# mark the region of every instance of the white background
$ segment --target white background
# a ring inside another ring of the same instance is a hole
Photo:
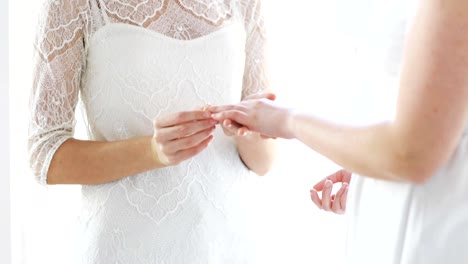
[[[0,0],[0,263],[10,263],[10,192],[9,169],[9,135],[8,122],[9,118],[8,71],[8,0]]]
[[[28,115],[28,102],[32,72],[32,44],[40,1],[10,1],[10,112],[15,114],[11,122],[11,132],[12,232],[12,259],[14,264],[44,263],[51,264],[72,263],[77,227],[79,193],[77,187],[51,187],[47,189],[37,186],[28,170],[26,146]],[[340,81],[346,71],[345,59],[335,60],[340,54],[334,47],[338,41],[329,29],[334,27],[328,11],[332,6],[321,1],[288,0],[288,7],[294,7],[287,9],[283,1],[268,1],[262,1],[266,6],[271,36],[273,85],[278,92],[279,100],[287,104],[306,109],[326,118],[350,122],[358,115],[365,119],[366,114],[358,104],[360,93],[347,88],[345,83]],[[264,180],[266,190],[264,207],[259,209],[264,210],[267,217],[262,230],[271,243],[264,246],[272,252],[279,251],[283,253],[281,258],[276,259],[277,263],[342,263],[344,256],[344,241],[346,236],[345,217],[320,212],[312,204],[309,197],[309,189],[316,182],[338,168],[334,164],[294,141],[282,141],[280,162],[274,172]],[[0,211],[6,209],[4,187],[8,186],[7,177],[0,177]],[[6,89],[1,89],[1,121],[6,118],[4,102]],[[5,129],[0,129],[2,161],[6,153],[4,149]],[[5,18],[5,0],[1,0],[1,19]],[[373,111],[366,117],[373,119],[377,111]],[[5,248],[3,244],[3,234],[0,238],[1,251]],[[0,26],[3,31],[5,22],[0,20]],[[2,176],[7,174],[2,163]],[[382,110],[382,102],[374,101]],[[4,224],[0,222],[0,228],[6,228]]]

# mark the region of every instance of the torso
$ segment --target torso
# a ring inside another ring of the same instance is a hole
[[[85,237],[84,263],[252,263],[255,248],[251,245],[252,239],[247,233],[248,219],[245,212],[249,205],[249,193],[245,190],[253,176],[239,158],[234,141],[226,136],[218,128],[211,146],[201,154],[174,167],[147,172],[115,182],[98,186],[83,186],[83,210],[82,219]],[[169,35],[136,25],[117,22],[105,24],[88,39],[87,62],[82,81],[82,97],[89,126],[89,135],[93,140],[111,141],[152,134],[152,120],[160,115],[199,108],[207,104],[224,104],[238,102],[241,98],[245,60],[246,31],[244,21],[233,15],[223,23],[214,26],[208,22],[208,27],[217,28],[188,39],[183,38],[182,30],[177,31],[182,35]]]
[[[350,220],[348,246],[348,263],[369,263],[398,264],[457,263],[468,258],[468,253],[465,249],[468,241],[468,130],[460,140],[458,146],[449,162],[434,175],[427,184],[419,185],[404,183],[394,183],[357,176],[353,178],[349,200],[348,215]],[[411,3],[400,1],[363,0],[357,2],[369,9],[368,17],[362,16],[360,25],[349,23],[346,32],[356,31],[354,42],[357,47],[356,61],[361,61],[360,75],[362,79],[366,79],[370,89],[397,89],[404,38],[415,10]]]

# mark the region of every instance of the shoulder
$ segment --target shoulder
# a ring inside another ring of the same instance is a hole
[[[80,15],[85,14],[89,9],[89,0],[44,0],[42,5],[41,16],[49,18],[65,19],[70,18],[75,18]]]
[[[254,16],[254,15],[259,13],[261,9],[262,1],[260,0],[238,0],[238,1],[241,11],[246,18],[247,18],[250,16]]]
[[[88,0],[45,0],[42,5],[37,26],[35,44],[36,47],[43,57],[49,58],[52,53],[65,48],[75,41],[87,31],[89,24],[89,17],[90,9]]]
[[[40,13],[38,26],[40,30],[46,30],[50,31],[55,29],[73,26],[80,26],[84,24],[83,20],[87,18],[87,14],[89,14],[90,9],[88,0],[44,0]]]
[[[238,0],[238,4],[240,7],[240,11],[242,15],[244,20],[245,26],[248,32],[250,32],[259,24],[263,23],[263,12],[262,1],[260,0]]]

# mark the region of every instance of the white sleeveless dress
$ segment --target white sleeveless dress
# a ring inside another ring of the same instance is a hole
[[[48,167],[53,154],[60,144],[73,135],[74,111],[80,94],[91,140],[112,141],[153,134],[152,120],[159,115],[198,108],[208,104],[221,105],[240,101],[243,96],[263,90],[267,86],[263,64],[265,43],[258,1],[199,1],[175,0],[138,2],[134,1],[70,1],[49,1],[37,43],[39,56],[35,87],[32,99],[32,115],[30,145],[33,167],[40,182],[45,184]],[[226,136],[218,129],[211,145],[199,155],[177,166],[151,171],[106,184],[82,187],[83,209],[81,216],[83,231],[83,263],[120,263],[124,264],[173,263],[260,263],[256,256],[251,224],[249,186],[254,176],[245,166],[239,157],[234,140]]]
[[[429,264],[452,263],[468,263],[468,130],[466,130],[449,162],[442,167],[427,183],[420,185],[390,182],[363,177],[357,175],[353,178],[348,199],[348,216],[350,220],[347,255],[348,263],[365,264]],[[374,94],[387,93],[386,89],[396,89],[404,39],[413,18],[417,4],[410,1],[360,0],[356,1],[339,1],[340,15],[345,23],[341,25],[356,49],[355,61],[360,76],[355,79],[361,79],[354,84],[358,90],[360,85],[367,86]],[[356,108],[367,108],[362,111],[376,111],[364,102]],[[369,97],[362,100],[367,101],[373,99]]]

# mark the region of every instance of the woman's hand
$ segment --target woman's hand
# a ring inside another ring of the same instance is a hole
[[[351,178],[352,174],[345,170],[340,170],[325,178],[314,186],[312,190],[310,190],[311,196],[312,201],[321,209],[339,214],[344,214],[346,207],[347,197],[349,185]],[[340,190],[336,194],[332,194],[333,185],[338,183],[342,183]],[[320,199],[318,192],[322,192],[322,196]]]
[[[166,166],[176,165],[183,161],[188,159],[198,154],[206,148],[213,139],[212,133],[218,123],[217,121],[211,118],[211,113],[207,111],[196,110],[171,114],[157,118],[154,122],[154,134],[152,140],[152,148],[156,162]]]
[[[291,116],[291,112],[290,109],[280,107],[273,102],[271,98],[275,98],[274,94],[260,94],[246,99],[238,104],[222,106],[214,106],[208,107],[208,111],[215,113],[211,116],[220,122],[224,122],[224,120],[230,120],[245,128],[247,130],[260,133],[264,137],[275,138],[279,137],[284,138],[293,138],[289,125]]]

